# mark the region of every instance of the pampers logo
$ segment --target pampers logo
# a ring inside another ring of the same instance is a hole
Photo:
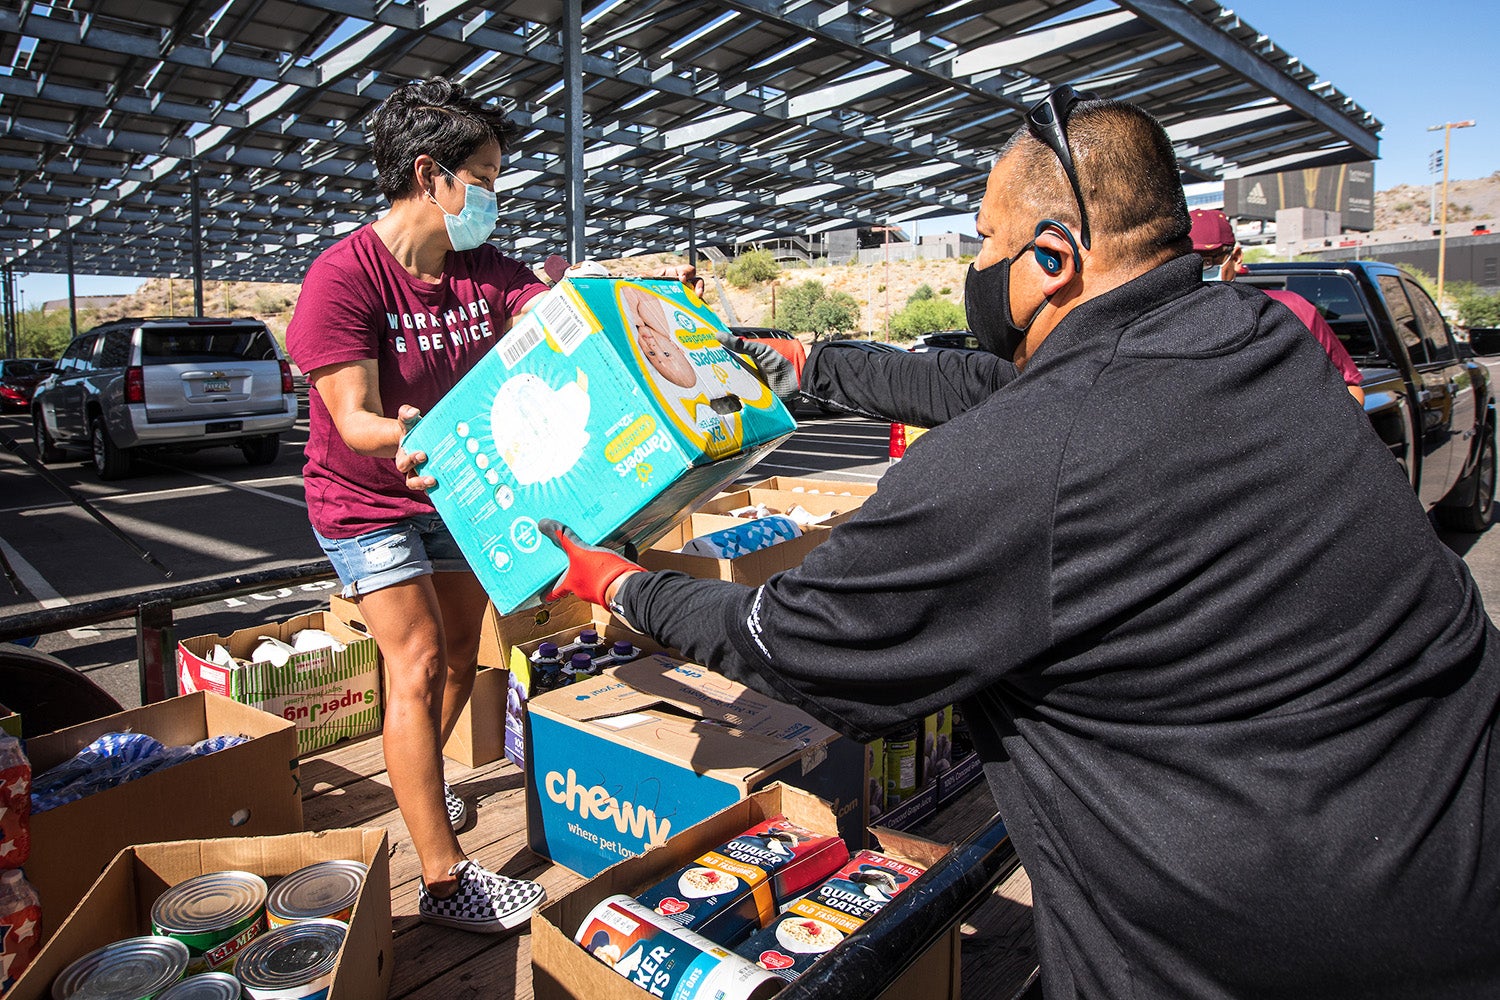
[[[658,430],[639,445],[621,460],[615,463],[614,469],[621,478],[630,476],[648,457],[657,452],[670,452],[673,446],[671,439],[664,431]]]
[[[653,810],[618,800],[601,785],[585,786],[579,783],[575,770],[569,768],[565,775],[555,771],[548,771],[543,781],[548,798],[568,811],[577,813],[581,818],[612,822],[618,832],[644,841],[646,846],[655,846],[665,842],[670,833],[671,820],[658,820]]]

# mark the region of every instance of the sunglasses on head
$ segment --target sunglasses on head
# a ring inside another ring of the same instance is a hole
[[[1098,100],[1098,95],[1089,91],[1079,91],[1069,85],[1062,85],[1053,90],[1027,112],[1025,118],[1028,129],[1033,136],[1047,145],[1058,157],[1075,196],[1080,216],[1080,242],[1085,249],[1091,249],[1090,228],[1079,181],[1067,141],[1066,121],[1074,106],[1083,101]]]

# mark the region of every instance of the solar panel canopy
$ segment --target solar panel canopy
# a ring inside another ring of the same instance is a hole
[[[506,108],[523,132],[502,176],[496,245],[529,262],[562,251],[604,257],[815,234],[854,225],[894,224],[976,210],[995,149],[1020,125],[1023,110],[1060,82],[1135,102],[1159,117],[1174,140],[1185,181],[1377,157],[1380,122],[1270,39],[1212,0],[878,0],[864,5],[816,0],[424,0],[66,0],[52,4],[0,0],[0,261],[12,270],[105,275],[190,275],[196,253],[206,280],[299,281],[315,254],[383,210],[363,127],[374,106],[401,83],[442,74]]]

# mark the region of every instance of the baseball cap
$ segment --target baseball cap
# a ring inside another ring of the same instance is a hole
[[[1232,225],[1223,212],[1217,209],[1211,210],[1200,209],[1191,211],[1191,237],[1194,251],[1199,253],[1214,251],[1235,246],[1236,240]]]

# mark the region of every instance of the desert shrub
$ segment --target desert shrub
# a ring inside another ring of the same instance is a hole
[[[777,277],[781,269],[773,254],[767,250],[750,250],[741,254],[726,268],[725,277],[734,286],[741,289],[749,288],[759,282],[767,281]]]

